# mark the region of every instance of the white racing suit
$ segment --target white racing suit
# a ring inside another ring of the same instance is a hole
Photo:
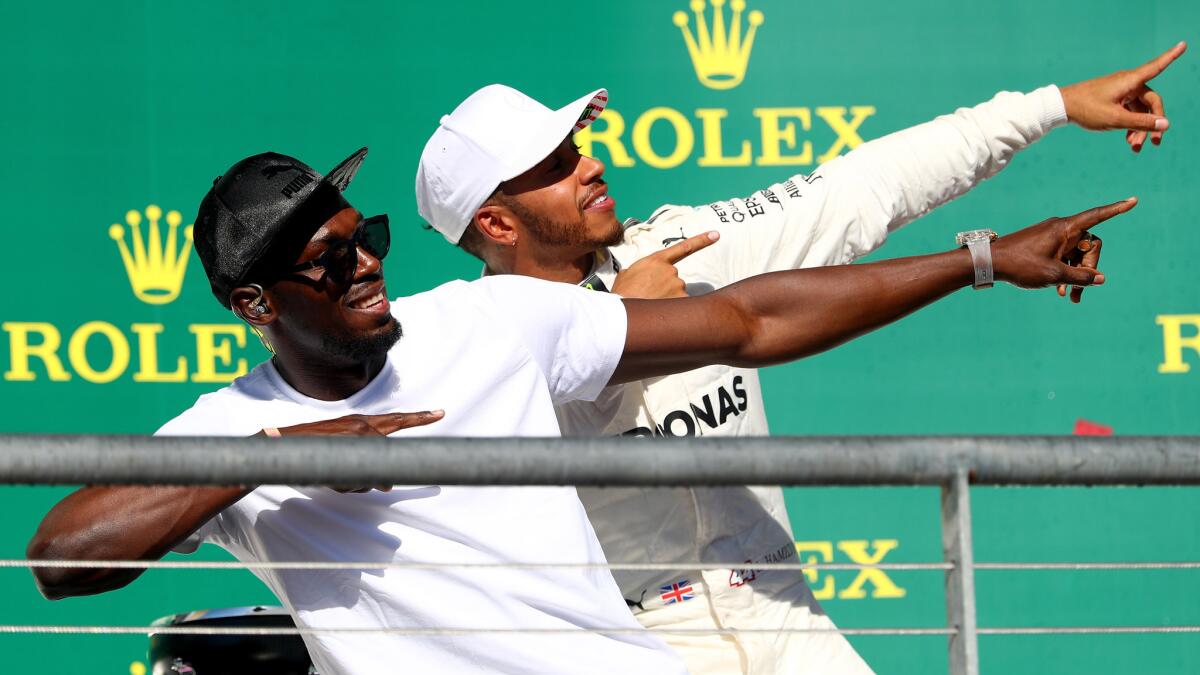
[[[702,294],[753,275],[772,271],[849,263],[881,246],[891,231],[960,195],[1005,167],[1014,154],[1067,120],[1059,89],[1049,85],[1030,94],[1001,93],[988,102],[867,143],[819,167],[810,176],[798,175],[747,197],[700,206],[663,206],[644,222],[628,220],[624,242],[600,256],[593,277],[611,289],[617,269],[683,239],[713,229],[722,233],[719,242],[676,265],[690,295]],[[755,571],[754,562],[797,562],[792,532],[780,487],[734,487],[730,488],[584,489],[578,490],[610,563],[679,563],[677,570],[613,572],[618,584],[641,623],[651,628],[780,629],[833,628],[799,571]],[[681,374],[608,388],[596,402],[574,402],[557,409],[564,435],[724,436],[769,434],[757,370],[752,369],[712,366]],[[872,672],[842,636],[830,633],[745,634],[733,636],[662,635],[683,657],[693,673],[810,673],[822,675]],[[744,564],[741,569],[700,572],[694,562]]]

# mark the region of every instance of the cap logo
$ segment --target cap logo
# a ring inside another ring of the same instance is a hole
[[[607,96],[603,94],[597,94],[591,103],[586,105],[579,118],[574,126],[573,132],[578,132],[593,122],[602,112],[603,106],[607,104]]]
[[[590,121],[592,120],[596,112],[596,105],[589,103],[584,109],[582,113],[578,119],[579,122]]]
[[[293,197],[295,193],[313,181],[313,177],[305,173],[301,173],[291,180],[281,191],[283,195],[289,198]]]
[[[261,170],[262,175],[269,179],[273,178],[280,173],[291,171],[295,171],[298,175],[295,177],[281,190],[281,194],[290,199],[302,188],[312,182],[316,178],[311,173],[302,167],[288,163],[283,164],[276,164],[265,167]]]

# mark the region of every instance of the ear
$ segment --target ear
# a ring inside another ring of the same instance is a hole
[[[257,327],[265,326],[273,322],[277,316],[268,297],[267,291],[256,284],[235,288],[231,293],[230,298],[231,308],[238,317],[252,326]]]
[[[510,247],[516,241],[520,222],[512,210],[502,204],[487,204],[478,209],[469,226],[478,229],[486,241],[501,247]]]

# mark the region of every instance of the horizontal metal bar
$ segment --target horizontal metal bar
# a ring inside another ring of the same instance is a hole
[[[603,569],[627,571],[696,570],[724,570],[752,568],[756,571],[803,570],[838,571],[856,571],[872,569],[891,571],[942,571],[953,567],[947,563],[885,563],[873,564],[835,563],[760,563],[749,565],[745,562],[721,563],[674,562],[666,563],[566,563],[520,562],[470,563],[458,562],[355,562],[305,561],[287,562],[265,561],[220,561],[214,562],[175,560],[155,561],[47,560],[0,559],[0,568],[139,569],[216,570],[356,570],[411,569],[433,570],[442,569]]]
[[[975,569],[986,571],[1124,571],[1149,570],[1200,569],[1200,562],[1192,561],[1171,562],[1167,561],[1152,561],[1150,562],[1068,562],[1046,563],[975,563]]]
[[[440,636],[494,634],[529,635],[555,635],[589,633],[612,635],[653,633],[679,635],[725,635],[838,634],[856,636],[937,636],[954,635],[956,631],[950,628],[810,628],[752,629],[590,628],[532,629],[510,628],[430,628],[414,629],[392,628],[319,628],[167,626],[39,625],[18,625],[0,624],[0,634],[126,635],[133,634],[280,636],[296,636],[323,634],[351,634],[421,636]],[[979,628],[977,632],[982,635],[1078,635],[1101,634],[1174,634],[1200,633],[1200,625],[1179,625],[1175,626],[1090,626]]]
[[[476,563],[452,562],[399,562],[257,561],[123,560],[117,561],[95,560],[46,560],[0,559],[0,569],[24,568],[225,570],[305,570],[454,569],[604,569],[624,571],[651,571],[684,569],[707,570],[743,569],[749,566],[743,561],[721,562],[580,563],[512,562]],[[1156,562],[1141,562],[975,563],[974,568],[978,571],[1143,571],[1200,569],[1200,561]],[[914,571],[943,571],[955,568],[952,563],[939,562],[935,563],[757,563],[750,565],[756,571],[812,570],[825,572],[873,570],[909,572]]]
[[[1200,633],[1200,625],[1181,625],[1177,626],[1093,626],[1071,627],[1023,627],[1001,628],[980,628],[977,632],[982,635],[1079,635],[1102,634],[1161,634],[1184,633]]]
[[[540,629],[504,628],[417,628],[413,629],[376,627],[370,628],[346,627],[329,628],[162,626],[8,625],[0,624],[0,634],[74,634],[213,635],[274,636],[296,636],[326,634],[349,634],[423,636],[463,636],[487,634],[526,635],[567,635],[585,633],[612,635],[643,635],[647,632],[676,635],[728,635],[829,634],[858,635],[949,635],[955,633],[951,628],[865,628],[855,629],[823,628],[737,629],[637,628],[562,628]]]
[[[431,438],[397,439],[357,437],[255,438],[177,438],[129,436],[0,435],[0,483],[21,484],[363,485],[398,484],[647,486],[792,485],[945,485],[961,469],[966,469],[973,484],[1009,485],[1200,484],[1200,437],[1117,437],[1027,436],[979,437],[785,437],[665,439]]]

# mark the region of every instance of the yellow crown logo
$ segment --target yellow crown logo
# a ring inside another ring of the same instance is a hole
[[[126,227],[116,222],[109,227],[109,236],[116,242],[135,297],[144,302],[157,305],[168,304],[177,298],[180,293],[193,239],[192,224],[183,229],[184,241],[181,246],[177,244],[179,227],[182,222],[180,212],[172,210],[166,214],[166,221],[169,228],[164,246],[159,221],[163,214],[157,205],[148,205],[144,214],[149,222],[147,239],[143,239],[141,228],[142,213],[132,209],[125,214],[125,221],[131,232],[131,245],[127,245],[125,238]]]
[[[713,8],[711,34],[704,15],[707,0],[692,0],[690,7],[696,17],[696,37],[688,27],[689,20],[686,12],[678,11],[674,14],[673,21],[681,30],[698,79],[704,86],[714,89],[732,89],[743,81],[757,28],[764,20],[763,12],[756,10],[751,11],[747,16],[749,27],[743,40],[741,33],[742,27],[742,15],[746,6],[745,0],[731,0],[732,15],[727,34],[723,8],[726,0],[710,0]]]

